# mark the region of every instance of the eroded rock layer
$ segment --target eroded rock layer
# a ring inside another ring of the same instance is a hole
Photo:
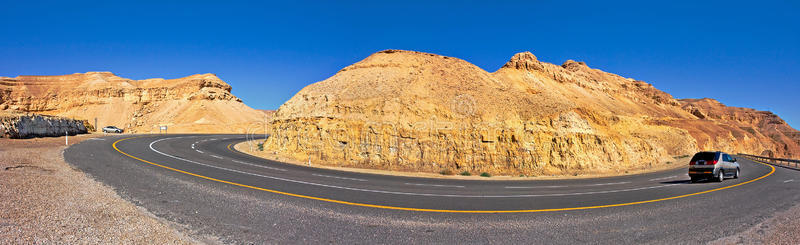
[[[99,126],[113,125],[123,128],[128,132],[135,133],[159,132],[159,126],[167,126],[170,132],[201,132],[205,133],[218,132],[244,132],[251,123],[264,122],[264,114],[245,105],[236,97],[231,94],[231,86],[212,74],[200,74],[177,79],[158,79],[132,80],[119,77],[109,72],[88,72],[57,76],[36,76],[0,77],[0,110],[63,116],[85,120],[93,124],[96,117]]]
[[[69,135],[84,134],[88,132],[87,127],[87,122],[68,118],[28,114],[12,114],[2,113],[0,116],[0,138],[17,138],[48,137]]]
[[[781,121],[779,129],[787,139],[777,140],[766,131],[769,127],[752,125],[770,121],[769,117],[747,121],[748,115],[759,117],[761,112],[724,114],[720,108],[679,100],[647,83],[590,68],[583,62],[568,61],[560,66],[539,61],[529,52],[516,54],[498,71],[490,73],[461,59],[411,51],[387,50],[372,55],[357,63],[343,69],[329,79],[309,85],[280,107],[272,120],[273,133],[266,143],[267,149],[289,155],[299,160],[348,166],[401,170],[428,171],[452,170],[501,174],[561,174],[615,172],[646,168],[672,161],[672,156],[692,154],[698,150],[722,150],[732,152],[760,153],[768,151],[786,155],[797,154],[796,137],[787,136],[796,131]],[[750,124],[753,130],[741,129]]]

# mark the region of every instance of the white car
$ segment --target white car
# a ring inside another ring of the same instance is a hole
[[[114,126],[107,126],[102,129],[102,131],[105,133],[123,133],[123,130]]]

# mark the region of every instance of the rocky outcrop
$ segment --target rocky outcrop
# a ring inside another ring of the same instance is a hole
[[[0,138],[14,138],[19,139],[37,137],[49,137],[69,135],[84,134],[88,132],[86,125],[87,121],[76,120],[67,118],[50,116],[28,114],[26,115],[0,115]]]
[[[119,77],[109,72],[88,72],[57,76],[19,76],[14,78],[0,77],[0,109],[10,112],[23,113],[38,113],[82,119],[94,123],[95,117],[100,127],[113,125],[124,128],[130,133],[158,132],[158,126],[170,126],[170,132],[241,132],[252,122],[264,121],[264,114],[243,104],[240,99],[231,94],[231,86],[212,74],[199,74],[177,79],[160,79],[132,80]]]
[[[272,135],[266,142],[265,148],[305,161],[348,166],[386,169],[437,172],[444,169],[514,175],[569,174],[606,172],[618,173],[672,162],[672,156],[692,154],[699,150],[718,150],[753,153],[770,150],[787,154],[796,154],[797,150],[778,151],[781,146],[764,134],[765,127],[742,128],[772,119],[750,120],[748,114],[721,115],[700,105],[689,105],[647,83],[590,68],[585,62],[566,61],[562,66],[541,62],[530,52],[516,54],[498,71],[491,74],[461,59],[412,51],[389,50],[376,53],[357,63],[344,68],[332,77],[306,87],[279,108],[272,120]],[[734,119],[738,124],[719,123]]]
[[[794,158],[800,157],[800,133],[794,129],[778,116],[768,111],[758,111],[750,108],[730,107],[710,98],[702,99],[681,99],[680,103],[684,109],[703,120],[696,120],[684,122],[676,121],[669,123],[673,126],[687,128],[702,148],[713,149],[726,149],[732,152],[740,152],[760,155],[766,152],[775,156]]]

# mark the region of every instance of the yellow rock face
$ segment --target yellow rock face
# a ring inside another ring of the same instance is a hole
[[[168,126],[169,132],[180,133],[210,133],[214,132],[241,133],[245,132],[252,122],[264,122],[264,113],[250,108],[230,93],[231,87],[213,74],[200,74],[178,79],[160,79],[132,80],[119,77],[109,72],[90,72],[56,76],[19,76],[15,78],[0,77],[0,109],[9,112],[27,112],[68,117],[85,120],[93,124],[96,117],[99,127],[113,125],[123,128],[128,132],[135,133],[159,132],[159,126]]]
[[[461,59],[411,51],[388,50],[373,54],[362,61],[345,68],[329,79],[309,85],[279,108],[272,122],[272,136],[266,141],[266,148],[304,161],[309,160],[322,164],[399,170],[432,171],[451,170],[516,175],[599,173],[620,173],[667,163],[673,160],[671,156],[692,154],[699,150],[721,150],[731,152],[797,154],[797,134],[793,140],[777,141],[763,136],[761,127],[753,127],[753,131],[741,130],[739,126],[757,124],[758,119],[733,125],[728,118],[701,119],[687,105],[693,102],[680,101],[646,83],[589,68],[585,63],[570,61],[560,66],[538,61],[533,54],[526,52],[515,55],[498,71],[491,74]],[[708,112],[719,108],[703,108]],[[712,130],[726,133],[706,133]],[[787,146],[793,150],[778,150]]]

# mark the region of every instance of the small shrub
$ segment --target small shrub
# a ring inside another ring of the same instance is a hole
[[[264,149],[264,143],[258,143],[257,146],[259,151],[263,151]]]
[[[483,172],[479,175],[482,177],[491,177],[491,175],[487,172]]]
[[[443,175],[454,175],[455,173],[450,169],[443,169],[445,170],[441,170],[439,173]]]
[[[464,171],[460,173],[460,175],[465,176],[470,176],[471,174],[471,173],[467,171]]]

